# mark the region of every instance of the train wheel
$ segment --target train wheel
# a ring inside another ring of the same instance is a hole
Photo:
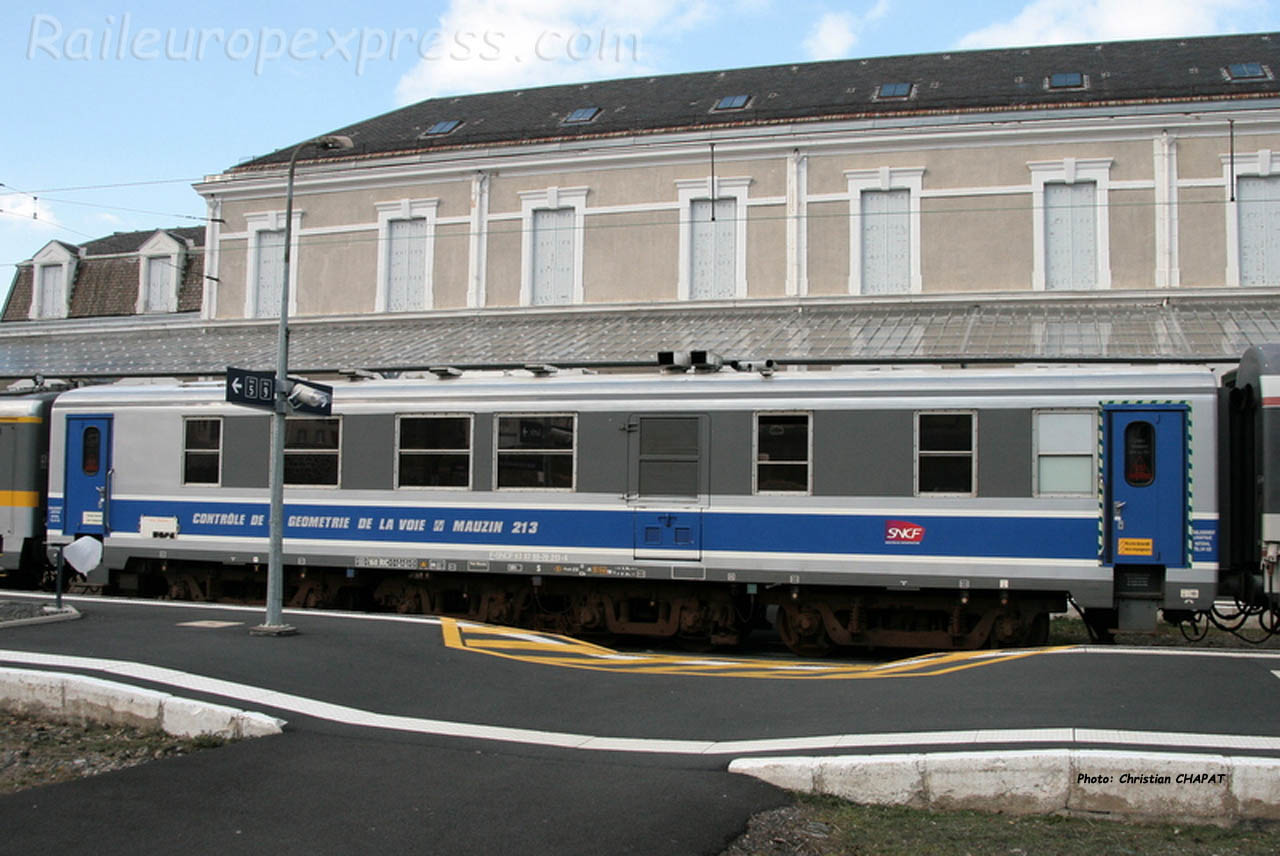
[[[782,640],[792,652],[799,656],[809,658],[821,658],[830,654],[834,645],[827,632],[820,613],[816,610],[787,605],[779,609],[776,622],[777,630]]]

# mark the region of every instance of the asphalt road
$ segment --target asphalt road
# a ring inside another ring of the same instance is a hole
[[[1120,742],[1098,734],[1141,732],[1122,739],[1197,751],[1244,736],[1280,738],[1280,657],[1262,652],[1240,656],[1082,651],[923,657],[910,661],[844,661],[812,666],[781,657],[747,665],[712,655],[633,651],[618,654],[535,634],[500,633],[432,619],[288,613],[300,635],[280,638],[250,636],[262,612],[193,605],[75,600],[83,620],[0,630],[0,665],[54,658],[40,668],[72,670],[277,715],[289,721],[286,734],[0,799],[0,853],[344,853],[373,848],[388,852],[583,854],[714,854],[743,829],[750,814],[788,801],[782,792],[724,771],[731,759],[749,754],[839,753],[871,734],[874,751],[924,745],[1055,745],[1045,729],[1076,729],[1076,741]],[[1280,755],[1276,741],[1241,751]]]

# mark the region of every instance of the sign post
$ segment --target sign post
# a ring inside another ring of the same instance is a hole
[[[250,630],[253,635],[293,635],[297,629],[282,622],[283,580],[283,463],[285,415],[296,412],[327,416],[331,413],[333,389],[329,386],[277,373],[227,367],[225,400],[230,403],[272,410],[272,427],[270,533],[266,617],[264,624]]]

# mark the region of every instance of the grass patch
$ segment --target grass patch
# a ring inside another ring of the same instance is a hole
[[[813,853],[822,856],[875,854],[879,856],[976,856],[980,854],[1078,856],[1099,856],[1103,854],[1141,854],[1145,856],[1202,856],[1234,854],[1241,856],[1273,856],[1280,851],[1280,824],[1251,822],[1228,828],[1196,825],[1123,823],[1111,820],[1077,817],[1041,816],[1017,817],[976,812],[932,812],[893,807],[857,806],[832,797],[800,796],[797,802],[804,820],[797,825],[797,833],[807,845],[804,849],[777,852]]]

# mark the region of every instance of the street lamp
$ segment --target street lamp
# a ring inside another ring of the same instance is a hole
[[[252,634],[278,636],[295,634],[297,629],[282,622],[283,589],[284,475],[284,447],[286,418],[289,408],[287,400],[288,350],[288,319],[294,178],[297,157],[304,148],[312,147],[322,150],[350,149],[353,145],[351,138],[343,135],[326,135],[303,142],[294,148],[288,163],[283,264],[278,332],[274,411],[272,415],[270,477],[269,554],[265,620],[263,625],[251,629]]]

